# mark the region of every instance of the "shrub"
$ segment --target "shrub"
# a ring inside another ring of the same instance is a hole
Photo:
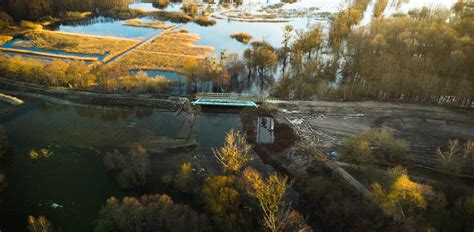
[[[190,3],[184,3],[182,4],[182,8],[183,12],[190,16],[194,17],[197,13],[198,8],[196,3],[192,2],[188,2]]]
[[[31,22],[32,21],[21,20],[20,22],[20,26],[26,28],[26,29],[37,30],[42,30],[43,28],[43,26],[42,25]]]
[[[234,39],[235,39],[240,42],[246,44],[247,44],[251,41],[253,37],[249,34],[245,33],[234,33],[229,36]]]
[[[212,26],[216,24],[216,21],[205,16],[201,16],[203,17],[199,17],[194,20],[194,22],[198,24],[198,25],[205,26]]]
[[[343,143],[340,149],[343,160],[352,161],[358,163],[369,163],[377,159],[392,162],[398,162],[406,160],[406,155],[408,151],[408,145],[406,141],[394,137],[392,133],[382,130],[376,130],[370,129],[358,135],[352,136]]]
[[[109,198],[105,206],[99,213],[99,219],[95,231],[101,232],[104,231],[161,231],[186,232],[190,231],[195,232],[210,231],[210,226],[207,217],[196,212],[186,205],[175,203],[168,195],[145,195],[138,198],[130,197],[126,197],[121,201],[113,197]]]
[[[135,145],[127,154],[123,154],[116,150],[111,153],[107,153],[104,157],[104,164],[108,170],[118,172],[116,179],[120,187],[126,189],[134,187],[143,187],[146,183],[151,171],[150,168],[150,161],[149,156],[144,148],[140,145]]]
[[[154,0],[154,2],[152,2],[152,5],[157,8],[162,9],[166,8],[170,2],[169,0]]]

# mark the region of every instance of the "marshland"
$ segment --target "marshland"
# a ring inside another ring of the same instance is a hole
[[[118,0],[7,0],[0,3],[0,231],[358,231],[472,231],[474,227],[474,113],[473,108],[474,64],[474,2],[467,0],[251,0],[220,1]],[[222,104],[251,101],[257,107],[233,107]],[[199,105],[199,101],[220,102],[220,106]]]

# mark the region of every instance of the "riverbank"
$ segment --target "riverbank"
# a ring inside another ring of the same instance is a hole
[[[49,87],[12,80],[0,77],[0,89],[2,89],[4,93],[15,96],[23,96],[43,99],[48,101],[55,100],[60,101],[65,104],[70,104],[74,103],[81,104],[103,105],[112,106],[131,106],[148,107],[164,109],[174,111],[188,99],[183,98],[166,96],[160,95],[134,94],[99,93],[74,90],[58,87]]]

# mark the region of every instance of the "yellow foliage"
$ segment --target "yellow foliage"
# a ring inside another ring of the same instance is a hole
[[[13,37],[11,36],[0,35],[0,46],[4,45],[5,43],[13,39]]]
[[[180,167],[180,171],[176,176],[174,181],[174,185],[177,190],[188,193],[192,192],[193,177],[192,168],[192,164],[188,162],[189,163],[183,163]]]
[[[427,186],[414,182],[405,174],[401,174],[393,183],[387,191],[384,191],[383,187],[377,183],[372,184],[372,190],[375,199],[380,205],[382,209],[396,220],[403,223],[407,218],[417,215],[418,210],[423,210],[427,208],[427,201],[426,196],[433,195],[431,188]]]
[[[236,183],[235,177],[231,176],[214,176],[207,179],[202,189],[202,193],[207,210],[214,215],[219,225],[227,231],[232,231],[236,230],[236,226],[245,224],[245,212],[241,208],[241,204],[239,191],[235,187]]]
[[[141,41],[137,40],[103,37],[73,34],[48,31],[35,31],[27,34],[27,37],[30,38],[35,46],[43,49],[54,50],[76,53],[93,54],[104,55],[109,52],[107,59],[113,57],[134,46]]]
[[[54,153],[52,152],[51,152],[47,149],[43,148],[38,151],[34,150],[35,149],[30,150],[29,155],[30,159],[35,160],[36,160],[40,158],[48,158]]]
[[[274,173],[272,174],[264,181],[259,172],[250,168],[246,168],[243,175],[245,180],[249,185],[249,194],[253,196],[258,200],[262,210],[264,213],[264,218],[265,226],[270,230],[274,232],[282,230],[287,222],[284,220],[288,215],[288,209],[284,198],[288,187],[288,177],[281,177]]]
[[[239,132],[241,131],[231,130],[226,136],[224,146],[218,149],[213,148],[213,152],[218,161],[219,161],[226,171],[233,172],[239,172],[243,166],[244,166],[253,159],[251,157],[248,153],[251,151],[251,146],[247,144],[246,137]]]
[[[173,25],[171,25],[157,21],[149,22],[145,22],[137,19],[133,19],[125,22],[124,21],[124,25],[128,26],[141,27],[146,27],[160,29],[167,29],[173,27]]]

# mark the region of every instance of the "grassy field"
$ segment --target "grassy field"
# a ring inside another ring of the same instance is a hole
[[[159,37],[155,38],[152,42],[140,48],[140,50],[176,54],[180,55],[197,56],[205,56],[215,50],[211,47],[203,46],[194,46],[193,43],[199,41],[199,36],[190,34],[173,31],[168,31],[163,33]]]
[[[182,73],[185,64],[190,60],[201,59],[201,57],[187,56],[171,54],[144,51],[140,50],[136,50],[125,55],[117,64],[123,67],[126,67],[131,70],[132,69],[142,69],[171,71],[173,72]]]
[[[105,58],[106,60],[110,59],[141,42],[140,40],[124,39],[108,37],[93,36],[54,32],[41,30],[42,31],[35,31],[29,32],[26,36],[31,39],[34,46],[44,49],[62,51],[74,53],[78,53],[102,55],[109,53],[109,55]],[[18,44],[18,46],[30,46],[27,44]]]
[[[21,54],[32,55],[49,57],[56,58],[67,59],[74,60],[87,61],[91,61],[93,62],[98,61],[98,58],[83,57],[73,56],[64,55],[60,55],[49,53],[40,52],[34,51],[25,50],[9,48],[4,48],[0,47],[0,51],[8,52],[17,54]]]
[[[173,27],[173,25],[167,24],[160,22],[156,21],[152,22],[144,22],[140,20],[136,19],[132,19],[125,22],[124,25],[128,26],[141,27],[146,27],[158,29],[167,29]]]
[[[118,64],[129,69],[146,69],[172,71],[180,74],[183,70],[184,64],[191,60],[196,60],[203,59],[212,52],[213,52],[215,48],[202,46],[194,46],[193,43],[199,40],[199,36],[175,31],[174,30],[170,30],[164,32],[149,43],[127,54],[118,61]]]

